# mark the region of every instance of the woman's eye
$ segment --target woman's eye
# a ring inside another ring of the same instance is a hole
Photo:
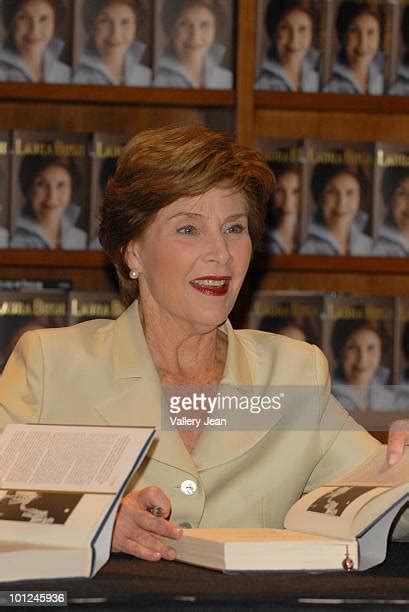
[[[196,233],[197,233],[197,229],[194,226],[188,225],[182,227],[177,230],[178,233],[184,235],[192,235]]]
[[[244,225],[240,224],[234,224],[226,227],[226,232],[232,234],[239,234],[244,232],[246,230],[245,229]]]

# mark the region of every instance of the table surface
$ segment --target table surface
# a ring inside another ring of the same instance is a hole
[[[409,543],[392,543],[389,547],[387,560],[382,564],[366,572],[337,572],[317,573],[295,572],[252,572],[228,574],[175,562],[162,561],[155,563],[146,562],[124,555],[114,555],[93,579],[72,579],[5,584],[0,585],[0,590],[63,590],[68,592],[69,607],[98,608],[153,610],[272,610],[318,609],[322,610],[344,607],[350,610],[356,607],[360,610],[394,606],[398,609],[409,609]],[[336,603],[342,599],[341,606]]]

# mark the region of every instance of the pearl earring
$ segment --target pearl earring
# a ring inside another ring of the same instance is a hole
[[[131,269],[129,272],[129,277],[133,280],[137,280],[139,275],[138,271],[134,269]]]

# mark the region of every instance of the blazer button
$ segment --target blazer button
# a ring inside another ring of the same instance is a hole
[[[186,521],[183,521],[179,523],[179,526],[185,529],[189,529],[192,528],[192,524],[190,522]]]
[[[180,487],[182,492],[186,495],[192,495],[196,493],[197,489],[197,483],[194,481],[190,480],[186,480],[181,483]]]

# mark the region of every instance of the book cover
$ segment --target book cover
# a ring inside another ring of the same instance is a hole
[[[54,289],[68,291],[72,289],[72,281],[67,279],[49,278],[0,278],[0,291],[40,291],[46,289]]]
[[[12,142],[11,222],[11,235],[10,246],[14,248],[32,248],[80,250],[87,248],[88,239],[90,159],[88,153],[88,135],[83,134],[48,132],[14,131]]]
[[[0,81],[23,82],[70,83],[72,73],[71,63],[72,48],[72,39],[73,3],[67,0],[61,0],[57,2],[11,2],[7,0],[0,0],[0,13],[1,17],[0,34]]]
[[[408,0],[400,0],[394,4],[394,14],[392,40],[392,55],[390,75],[388,86],[386,93],[393,95],[409,95],[409,4]]]
[[[249,327],[269,332],[278,333],[296,339],[308,342],[323,347],[323,325],[324,295],[315,292],[268,291],[262,290],[254,294],[249,314]]]
[[[161,87],[222,89],[232,89],[234,80],[234,26],[235,20],[233,0],[221,0],[217,2],[197,3],[176,2],[172,0],[155,0],[154,41],[154,73],[153,86]]]
[[[106,185],[108,180],[114,173],[117,159],[122,149],[131,137],[129,134],[107,133],[99,132],[93,134],[90,151],[91,161],[91,187],[90,192],[91,196],[89,232],[89,248],[93,250],[102,249],[98,238],[99,212],[103,199]]]
[[[302,254],[333,255],[372,255],[372,213],[374,158],[374,147],[373,143],[345,141],[326,141],[308,140],[305,145],[306,155],[305,176],[306,174],[307,192],[306,203],[308,222],[300,249]]]
[[[318,92],[320,87],[321,75],[323,67],[322,60],[326,42],[326,36],[327,2],[323,3],[317,0],[309,0],[297,3],[287,0],[260,0],[257,5],[256,60],[255,73],[256,77],[255,88],[260,90]]]
[[[396,298],[397,306],[397,312],[395,329],[396,333],[395,353],[394,358],[395,367],[394,378],[398,397],[397,402],[397,409],[407,414],[402,414],[399,418],[408,418],[409,414],[409,298],[405,297]]]
[[[7,131],[0,131],[0,215],[0,248],[4,248],[8,246],[9,242],[9,223],[10,201],[10,133]]]
[[[353,413],[355,418],[360,419],[362,413],[369,411],[388,413],[397,409],[393,375],[395,336],[394,330],[395,318],[395,299],[391,297],[339,295],[326,297],[324,332],[324,352],[329,360],[333,392],[344,408]]]
[[[70,291],[68,295],[68,324],[70,325],[84,321],[97,318],[110,319],[115,319],[123,312],[124,308],[117,293],[113,292]]]
[[[275,140],[263,138],[259,138],[256,142],[256,147],[262,151],[276,179],[276,188],[268,207],[266,221],[266,230],[261,249],[264,253],[273,254],[290,254],[297,251],[300,244],[301,228],[305,207],[304,202],[306,191],[304,167],[305,163],[304,145],[302,141]]]
[[[75,11],[75,52],[73,82],[77,84],[150,87],[152,79],[152,2],[145,0],[133,0],[125,2],[108,1],[102,3],[98,0],[77,0]]]
[[[359,94],[382,95],[386,89],[389,79],[392,43],[393,7],[391,3],[380,0],[374,0],[370,2],[337,0],[330,0],[330,15],[328,37],[332,44],[329,50],[330,58],[327,63],[329,70],[324,76],[323,91],[330,93]]]
[[[399,257],[405,257],[409,255],[409,145],[401,143],[377,142],[376,145],[374,187],[374,236],[373,255]]]
[[[8,358],[22,334],[27,331],[37,329],[63,326],[67,324],[67,316],[66,295],[65,291],[49,291],[45,290],[35,291],[10,291],[0,291],[0,373],[3,369]]]

